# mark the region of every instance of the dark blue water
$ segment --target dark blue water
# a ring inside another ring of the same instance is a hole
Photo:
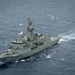
[[[17,37],[18,33],[23,30],[24,32],[24,30],[27,25],[27,20],[29,16],[33,21],[33,25],[35,26],[35,32],[44,33],[44,34],[46,33],[50,35],[57,35],[61,37],[60,42],[59,40],[59,45],[56,45],[56,46],[49,49],[44,50],[44,51],[37,54],[26,59],[19,61],[17,61],[10,65],[10,63],[7,67],[3,68],[0,69],[0,75],[75,75],[75,0],[0,0],[0,52],[1,52],[5,50],[7,44],[11,42],[11,40],[12,40]]]

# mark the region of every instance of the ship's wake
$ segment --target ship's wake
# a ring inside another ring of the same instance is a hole
[[[59,36],[60,38],[59,43],[63,42],[67,42],[71,40],[74,40],[75,38],[75,32],[69,34],[68,33],[66,34],[60,34]]]

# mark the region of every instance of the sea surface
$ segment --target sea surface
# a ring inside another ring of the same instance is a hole
[[[10,44],[11,40],[16,39],[18,36],[18,34],[20,31],[24,31],[25,33],[25,28],[27,27],[28,21],[27,23],[28,18],[31,18],[33,22],[33,24],[35,28],[35,32],[37,33],[41,33],[51,35],[55,35],[61,37],[59,44],[51,48],[46,49],[43,51],[37,54],[26,59],[24,59],[20,61],[15,61],[14,63],[10,64],[8,64],[8,66],[1,68],[0,69],[0,75],[75,75],[75,0],[0,0],[0,52],[6,50],[7,43],[8,44]]]

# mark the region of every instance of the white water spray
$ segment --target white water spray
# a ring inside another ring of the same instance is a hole
[[[64,42],[71,41],[69,40],[74,40],[75,38],[75,32],[73,33],[63,35],[62,34],[58,36],[60,37],[59,43]]]

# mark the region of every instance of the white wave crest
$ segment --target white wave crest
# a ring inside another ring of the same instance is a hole
[[[15,63],[18,63],[20,61],[16,60]]]
[[[51,58],[53,56],[49,54],[49,55],[46,56],[46,58]]]
[[[23,59],[19,61],[24,62],[25,62],[25,59]]]
[[[19,26],[25,25],[21,23],[20,22]]]
[[[46,58],[52,58],[52,57],[55,53],[55,51],[51,53],[46,56]]]

